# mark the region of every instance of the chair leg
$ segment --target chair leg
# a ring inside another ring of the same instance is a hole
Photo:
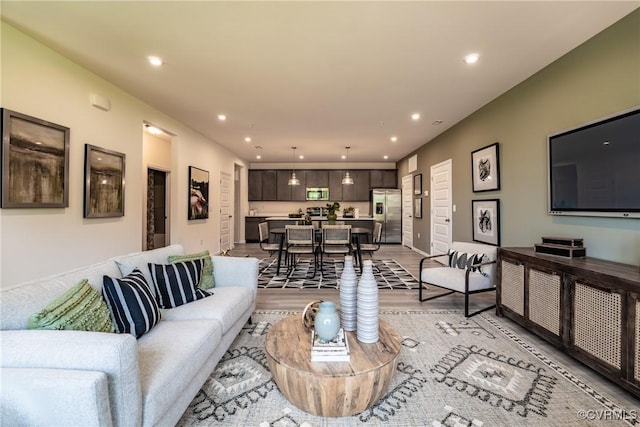
[[[465,317],[468,318],[474,316],[478,314],[496,307],[496,304],[491,305],[487,307],[480,309],[472,313],[469,313],[469,299],[470,295],[469,293],[465,293]]]

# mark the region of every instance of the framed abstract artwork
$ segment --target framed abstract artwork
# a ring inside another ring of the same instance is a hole
[[[414,195],[421,195],[422,193],[422,174],[418,174],[414,176],[414,187],[413,185],[414,191]]]
[[[499,246],[500,244],[500,226],[499,199],[491,199],[487,200],[472,200],[472,221],[473,241]]]
[[[496,190],[500,190],[499,155],[499,142],[494,143],[471,152],[472,172],[472,178],[473,192],[479,192]]]
[[[209,199],[209,172],[189,165],[189,201],[188,220],[208,219],[209,215],[208,201]]]
[[[70,128],[6,109],[2,109],[2,187],[1,208],[60,208],[69,206],[69,150]]]
[[[415,198],[413,199],[414,205],[414,218],[422,218],[422,198]]]
[[[85,181],[84,204],[84,218],[120,217],[124,215],[125,158],[125,154],[109,150],[85,143]]]

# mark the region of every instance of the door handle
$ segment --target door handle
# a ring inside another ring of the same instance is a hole
[[[443,221],[448,222],[450,222],[450,220],[451,219],[447,218]]]

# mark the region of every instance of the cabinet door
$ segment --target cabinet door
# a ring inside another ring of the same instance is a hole
[[[383,186],[385,188],[398,188],[397,171],[398,170],[383,170],[382,172]]]
[[[554,271],[532,265],[529,266],[528,285],[528,317],[530,321],[553,334],[553,340],[558,343],[561,343],[560,337],[562,330],[562,300],[563,296],[562,279],[561,275]],[[551,341],[552,337],[546,337]]]
[[[306,170],[306,187],[315,188],[325,187],[329,187],[329,170]]]
[[[267,201],[277,201],[277,174],[275,170],[262,170],[262,200]]]
[[[342,181],[344,171],[339,170],[329,170],[329,197],[331,201],[344,201],[341,181]]]
[[[500,262],[501,275],[500,276],[500,285],[501,305],[505,308],[509,309],[520,317],[521,323],[524,318],[524,306],[525,282],[524,273],[525,269],[523,264],[517,261],[504,258]]]
[[[370,175],[368,170],[358,170],[356,171],[352,171],[352,175],[354,180],[354,195],[353,201],[369,201],[370,181]]]
[[[294,186],[289,186],[288,182],[291,176],[291,171],[283,170],[277,170],[277,201],[292,201],[292,190]],[[296,176],[298,176],[298,172],[296,172]]]
[[[259,235],[258,224],[266,219],[264,217],[245,217],[245,241],[248,243],[259,243]]]
[[[262,201],[262,170],[248,170],[248,201]]]

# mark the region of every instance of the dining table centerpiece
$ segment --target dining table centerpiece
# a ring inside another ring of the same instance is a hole
[[[337,218],[337,213],[336,213],[340,208],[340,203],[336,201],[332,203],[327,203],[326,208],[327,208],[327,212],[326,217],[329,224],[335,224],[335,222]]]

